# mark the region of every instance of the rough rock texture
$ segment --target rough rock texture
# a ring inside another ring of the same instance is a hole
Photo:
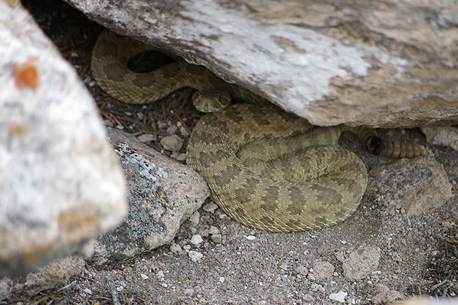
[[[366,195],[378,202],[386,204],[393,205],[403,208],[407,216],[416,215],[426,212],[430,212],[444,205],[452,196],[452,186],[442,164],[431,158],[418,158],[412,160],[402,159],[387,166],[382,166],[374,168],[369,172],[370,181]]]
[[[98,238],[92,262],[97,265],[129,258],[171,242],[179,229],[182,222],[195,212],[209,195],[208,187],[203,178],[190,168],[174,161],[164,156],[123,132],[115,129],[108,130],[110,140],[121,160],[121,164],[126,175],[129,192],[128,196],[129,204],[129,215],[119,228]]]
[[[183,0],[170,2],[139,0],[123,1],[122,6],[115,0],[104,1],[65,0],[70,4],[87,14],[90,18],[119,33],[130,35],[181,55],[190,62],[202,64],[227,80],[242,85],[267,98],[276,104],[309,120],[312,124],[326,126],[342,123],[380,127],[420,126],[436,123],[458,122],[458,26],[458,6],[454,0],[436,1],[378,1],[327,3],[312,0],[264,1],[195,1]]]
[[[448,146],[452,148],[458,152],[458,128],[451,126],[445,127],[426,127],[420,128],[425,135],[428,143],[436,145]]]
[[[374,271],[378,268],[381,253],[379,247],[368,246],[366,247],[362,247],[351,252],[348,257],[344,259],[342,263],[343,273],[346,278],[351,281],[357,281],[363,279],[367,277]]]
[[[314,261],[312,266],[313,268],[313,274],[315,278],[315,280],[319,282],[321,281],[330,279],[334,272],[335,268],[332,264],[326,261],[321,261],[317,260],[315,261]]]
[[[22,274],[53,259],[74,253],[97,235],[111,229],[121,221],[127,210],[124,181],[120,167],[111,147],[106,140],[106,135],[91,98],[68,63],[64,60],[27,13],[19,7],[10,6],[5,2],[0,3],[0,130],[0,274]]]

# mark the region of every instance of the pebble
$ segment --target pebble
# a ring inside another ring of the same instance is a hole
[[[304,276],[306,276],[308,273],[308,269],[304,266],[300,265],[302,266],[297,266],[295,269],[296,272]]]
[[[211,240],[216,243],[221,243],[222,241],[222,235],[220,234],[214,234],[211,236]]]
[[[182,249],[180,245],[176,243],[172,242],[174,243],[171,243],[170,248],[171,251],[175,253],[178,253],[182,251]]]
[[[395,290],[391,290],[386,286],[382,284],[378,284],[376,287],[376,291],[377,293],[372,299],[372,303],[376,305],[381,304],[388,304],[392,303],[397,300],[405,298],[403,294]]]
[[[178,161],[183,162],[187,161],[186,160],[186,153],[181,153],[179,154],[178,155],[175,159]]]
[[[175,135],[173,135],[169,136],[163,137],[160,141],[161,146],[162,145],[165,150],[172,151],[178,151],[182,148],[183,142],[183,141],[179,136]]]
[[[141,278],[145,280],[148,279],[150,278],[146,275],[142,273],[140,273]]]
[[[137,138],[140,142],[145,143],[146,143],[157,140],[157,137],[155,135],[151,134],[143,134],[137,137]]]
[[[355,250],[351,252],[347,258],[342,262],[343,273],[346,278],[351,281],[357,281],[365,278],[378,268],[380,256],[380,249],[377,247],[372,247],[363,247]]]
[[[255,240],[256,238],[256,237],[252,235],[248,235],[247,237],[246,235],[246,239],[252,241],[250,240]]]
[[[322,281],[331,278],[334,272],[335,268],[332,264],[326,261],[323,261],[315,260],[312,266],[313,270],[313,274],[315,278],[316,281]]]
[[[284,271],[288,270],[288,263],[287,262],[283,262],[279,267],[284,270],[286,270]]]
[[[172,135],[176,133],[178,129],[178,127],[176,126],[171,126],[167,128],[166,133]]]
[[[212,213],[217,209],[218,209],[218,205],[213,202],[209,202],[205,204],[204,203],[203,209],[204,211]]]
[[[209,234],[216,235],[214,234],[218,234],[220,233],[218,228],[214,226],[210,226],[209,230]]]
[[[157,125],[160,130],[166,130],[166,129],[169,124],[163,121],[159,121],[158,120]]]
[[[189,134],[187,130],[183,127],[180,127],[180,132],[182,136],[187,137],[189,136]]]
[[[308,294],[305,294],[302,296],[302,300],[308,303],[310,303],[314,301],[315,299],[312,295]]]
[[[199,222],[200,218],[200,214],[197,210],[196,213],[195,211],[189,219],[191,223],[192,221],[193,225],[197,225]]]
[[[191,248],[191,246],[189,245],[184,245],[183,248],[185,251],[189,251]]]
[[[200,261],[203,257],[203,254],[199,252],[195,251],[192,251],[192,250],[188,252],[188,256],[190,257],[192,261],[196,262]]]
[[[310,288],[312,291],[324,293],[325,292],[325,288],[321,285],[316,283],[311,283]]]
[[[343,303],[345,302],[345,298],[346,298],[348,294],[346,292],[340,291],[337,293],[331,293],[329,296],[330,299],[338,302]]]
[[[198,246],[203,242],[203,240],[201,236],[202,235],[196,234],[194,235],[193,235],[190,241],[193,245]]]
[[[160,270],[162,271],[158,271],[156,274],[156,277],[161,281],[163,281],[165,277],[164,271]]]

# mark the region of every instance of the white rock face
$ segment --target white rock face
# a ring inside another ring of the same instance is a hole
[[[434,123],[456,123],[458,111],[458,63],[456,55],[458,44],[458,30],[455,23],[456,5],[453,0],[435,1],[368,1],[356,6],[346,2],[325,3],[318,1],[284,0],[279,4],[277,0],[253,1],[179,1],[179,5],[165,1],[125,0],[121,6],[115,1],[64,0],[91,18],[118,33],[135,37],[183,56],[189,62],[203,65],[227,81],[241,85],[266,98],[278,106],[305,118],[315,125],[328,126],[342,123],[375,127],[409,127],[430,125]]]
[[[99,118],[92,99],[69,64],[65,62],[27,13],[19,7],[12,8],[4,2],[0,2],[0,55],[0,234],[0,275],[22,274],[57,257],[62,257],[75,252],[97,235],[115,227],[126,216],[125,184],[120,167],[111,147],[106,140],[105,130]]]

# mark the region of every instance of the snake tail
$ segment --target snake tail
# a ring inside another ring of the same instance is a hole
[[[349,127],[343,126],[343,131],[349,131],[355,134],[364,147],[372,154],[387,157],[400,159],[401,158],[414,158],[424,156],[428,153],[428,149],[424,146],[419,144],[408,143],[396,141],[387,140],[383,140],[378,136],[376,130],[364,127]]]

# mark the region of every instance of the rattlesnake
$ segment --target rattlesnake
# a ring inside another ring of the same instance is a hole
[[[232,218],[250,227],[276,232],[297,231],[324,227],[343,221],[356,210],[366,189],[368,176],[364,163],[353,153],[336,145],[342,132],[347,130],[355,133],[366,148],[373,153],[394,157],[413,157],[425,155],[426,149],[420,145],[392,142],[382,143],[374,130],[361,127],[350,128],[343,125],[325,128],[314,127],[305,120],[271,105],[233,104],[221,111],[205,115],[196,125],[190,138],[187,150],[187,164],[196,169],[206,179],[211,191],[211,198]],[[186,86],[195,88],[199,91],[193,99],[195,104],[209,95],[218,97],[221,102],[216,108],[226,108],[231,94],[241,94],[244,99],[252,99],[252,94],[225,83],[203,67],[190,65],[182,61],[172,63],[148,73],[134,73],[127,68],[127,59],[137,53],[151,48],[139,42],[105,31],[96,44],[92,59],[92,70],[97,83],[108,93],[119,100],[130,103],[147,103],[161,98],[179,88]],[[253,97],[259,102],[262,98]],[[197,108],[206,107],[198,104]]]

